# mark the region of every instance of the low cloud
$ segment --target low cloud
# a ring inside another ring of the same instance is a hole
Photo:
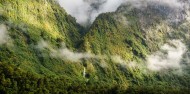
[[[84,59],[99,58],[95,55],[90,53],[86,53],[74,52],[65,47],[63,47],[60,49],[54,50],[56,49],[52,50],[51,56],[57,58],[55,57],[61,58],[65,60],[71,61],[74,62],[79,62],[83,59]]]
[[[148,65],[147,66],[149,70],[155,71],[159,71],[163,70],[172,69],[180,70],[181,68],[181,61],[185,52],[187,51],[185,44],[184,44],[179,40],[171,40],[170,42],[162,46],[160,51],[157,52],[149,56],[148,55],[147,62]]]
[[[49,45],[46,41],[43,40],[39,41],[37,46],[35,47],[41,50],[43,50],[45,48],[49,48]]]
[[[126,60],[122,59],[122,57],[117,55],[115,56],[113,56],[111,57],[113,62],[120,64],[122,67],[135,69],[137,68],[141,68],[138,66],[140,65],[135,62],[129,62],[131,61],[127,62]]]
[[[122,23],[124,25],[128,25],[129,23],[128,19],[124,16],[126,15],[124,15],[122,13],[114,15],[114,19],[120,23]]]
[[[1,24],[0,27],[0,45],[5,44],[7,44],[10,39],[9,35],[8,34],[7,29],[5,25]]]
[[[178,11],[185,10],[183,9],[189,7],[188,3],[190,2],[189,0],[188,1],[180,0],[182,1],[176,0],[58,0],[59,4],[71,15],[76,18],[77,22],[85,26],[85,25],[90,24],[94,21],[99,14],[108,12],[112,12],[116,11],[119,6],[127,4],[128,5],[130,5],[136,8],[142,9],[147,6],[150,5],[154,6],[158,8],[160,6],[167,6],[163,8],[165,8],[169,7],[173,9],[174,10]],[[164,9],[161,10],[164,11]]]
[[[180,40],[172,40],[162,46],[160,50],[148,56],[146,60],[146,69],[142,62],[138,63],[130,61],[128,61],[124,59],[120,56],[119,55],[111,56],[111,60],[116,63],[120,65],[125,68],[136,69],[142,69],[142,71],[148,70],[158,72],[164,70],[180,70],[184,67],[183,66],[181,63],[184,54],[186,53],[187,49],[184,43]],[[107,65],[105,61],[109,59],[108,56],[104,55],[96,55],[91,53],[83,52],[75,52],[69,49],[63,44],[61,48],[58,48],[54,47],[47,42],[43,40],[41,40],[36,47],[37,48],[41,50],[45,50],[45,49],[50,51],[48,55],[54,58],[57,58],[68,61],[75,62],[82,62],[82,60],[95,59],[101,60],[100,65],[102,67],[107,67]]]
[[[143,64],[143,62],[138,63],[124,60],[121,56],[112,56],[112,61],[121,65],[122,67],[136,69],[142,69],[144,71],[148,71],[146,70],[157,72],[171,70],[175,70],[177,72],[181,72],[184,66],[184,64],[182,64],[184,57],[185,52],[186,54],[187,49],[185,44],[180,40],[172,40],[162,46],[160,50],[148,56],[147,55],[146,64],[147,69]],[[188,59],[184,62],[187,63],[188,63],[189,59]]]
[[[95,55],[91,53],[83,52],[75,52],[67,48],[64,43],[63,43],[61,48],[54,48],[47,42],[43,40],[41,40],[36,47],[41,50],[46,49],[50,50],[50,56],[52,56],[54,58],[59,58],[61,59],[70,61],[75,62],[81,62],[81,60],[86,59],[100,59],[105,57],[100,55]]]
[[[58,0],[58,1],[63,8],[70,14],[77,19],[77,22],[83,25],[85,25],[89,23],[92,23],[99,14],[107,12],[111,12],[116,11],[116,10],[124,0]]]
[[[114,62],[125,65],[126,64],[127,64],[126,60],[122,59],[122,57],[117,55],[115,56],[113,56],[111,57],[113,62]]]

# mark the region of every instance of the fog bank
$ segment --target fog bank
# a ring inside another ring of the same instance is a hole
[[[148,69],[152,70],[153,71],[159,71],[169,69],[175,69],[180,70],[181,68],[181,61],[183,57],[184,54],[187,50],[186,46],[179,40],[171,40],[170,42],[162,46],[160,51],[158,51],[147,57],[147,62],[148,66],[147,64]]]

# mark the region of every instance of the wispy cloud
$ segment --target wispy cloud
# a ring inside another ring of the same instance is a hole
[[[160,50],[146,57],[148,58],[145,60],[145,65],[142,64],[144,64],[143,62],[135,63],[137,62],[128,61],[124,59],[120,56],[116,55],[117,56],[112,56],[112,61],[119,64],[124,67],[126,68],[137,69],[142,69],[142,71],[151,71],[158,72],[163,71],[174,70],[176,72],[181,72],[183,70],[184,66],[184,64],[182,64],[182,60],[184,59],[184,54],[186,53],[187,49],[185,44],[180,40],[170,40],[170,41],[162,46]],[[188,59],[183,63],[188,63],[189,59]],[[187,56],[186,58],[188,58]],[[145,67],[146,65],[146,69]]]
[[[181,68],[181,63],[180,63],[183,57],[183,55],[187,50],[185,44],[184,44],[179,40],[173,40],[169,42],[169,43],[162,46],[160,51],[157,52],[147,57],[147,62],[148,66],[147,64],[148,69],[149,69],[153,71],[158,71],[170,69],[175,69],[180,70]]]
[[[184,43],[180,40],[172,40],[162,46],[160,50],[148,56],[147,55],[146,64],[142,63],[144,62],[139,62],[137,63],[132,61],[128,61],[122,58],[121,56],[117,55],[113,55],[111,56],[111,60],[116,63],[121,65],[121,66],[125,68],[136,69],[134,70],[139,69],[143,71],[153,71],[157,72],[165,70],[171,70],[169,69],[176,70],[180,70],[183,68],[181,62],[183,58],[183,56],[187,50],[187,49]],[[100,66],[104,67],[105,68],[108,66],[106,61],[109,60],[109,57],[105,55],[96,55],[91,53],[83,52],[75,52],[69,49],[63,44],[64,45],[60,48],[55,48],[49,43],[43,40],[41,40],[36,47],[41,50],[42,50],[46,49],[50,51],[48,55],[54,58],[57,58],[68,61],[75,62],[82,62],[82,60],[86,60],[95,59],[100,60]],[[146,66],[147,68],[144,67]]]
[[[75,52],[67,48],[64,43],[63,43],[61,48],[53,48],[53,46],[52,46],[47,42],[43,40],[41,40],[36,47],[41,50],[46,49],[50,50],[50,56],[52,56],[54,58],[59,58],[61,59],[70,61],[75,62],[81,62],[81,60],[86,59],[101,59],[105,57],[101,55],[96,55],[91,53],[83,52]]]
[[[124,0],[58,0],[61,6],[70,14],[77,19],[77,22],[81,24],[85,25],[89,23],[92,23],[99,14],[107,12],[112,12],[116,10],[120,5],[123,1]]]
[[[139,65],[141,64],[138,64],[135,62],[124,60],[121,56],[117,55],[111,57],[113,62],[120,64],[122,67],[129,68],[133,69],[140,68]]]
[[[10,39],[9,35],[8,34],[7,29],[5,25],[1,24],[0,27],[0,45],[5,44],[7,44]]]

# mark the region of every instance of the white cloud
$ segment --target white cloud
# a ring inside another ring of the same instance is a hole
[[[40,41],[39,41],[37,46],[35,47],[41,50],[45,48],[49,48],[49,45],[46,41],[42,40]]]
[[[111,56],[111,60],[116,63],[120,64],[123,67],[133,69],[141,69],[145,70],[158,71],[172,69],[181,70],[182,68],[181,59],[182,61],[184,53],[187,51],[185,44],[184,44],[179,40],[171,40],[166,44],[161,47],[161,50],[156,52],[151,55],[150,54],[147,58],[146,65],[147,63],[147,68],[146,70],[142,62],[138,63],[124,60],[121,56],[115,55],[116,56]],[[43,40],[42,40],[38,43],[37,48],[41,50],[46,49],[50,50],[50,54],[48,54],[54,58],[58,58],[69,61],[74,62],[81,62],[81,60],[86,59],[96,59],[101,60],[100,66],[105,67],[107,67],[107,65],[105,61],[106,59],[107,61],[108,57],[104,55],[96,55],[91,53],[83,52],[75,52],[69,49],[63,44],[64,45],[60,48],[55,48],[47,42]]]
[[[70,61],[75,62],[79,62],[83,59],[101,59],[105,57],[101,55],[95,55],[91,53],[83,52],[75,52],[67,48],[64,44],[63,42],[62,47],[63,48],[53,48],[53,46],[52,46],[47,42],[43,40],[41,40],[36,47],[37,48],[41,50],[46,49],[50,50],[50,56],[52,56],[54,58],[59,58],[61,59]]]
[[[123,24],[124,25],[128,25],[129,23],[128,19],[121,13],[121,14],[114,15],[115,20],[119,21],[118,22]]]
[[[145,68],[144,64],[143,66],[143,62],[139,62],[139,63],[127,61],[121,58],[123,57],[119,56],[112,56],[112,61],[119,64],[124,67],[127,68],[138,69],[142,69],[142,71],[146,71],[148,70],[157,72],[165,70],[169,70],[170,69],[175,70],[175,72],[181,72],[183,68],[183,64],[181,64],[182,58],[183,60],[183,55],[186,53],[187,49],[185,45],[186,44],[183,44],[181,40],[172,40],[165,44],[163,45],[160,50],[148,56],[147,55],[146,64],[147,68]]]
[[[91,24],[99,14],[108,12],[112,12],[116,11],[118,7],[122,4],[130,4],[134,7],[138,8],[145,7],[149,4],[158,5],[164,5],[173,8],[175,10],[181,9],[185,7],[184,6],[188,4],[184,3],[183,3],[177,0],[58,0],[58,1],[63,8],[70,14],[77,19],[77,22],[83,25],[89,24],[89,23]]]
[[[112,12],[116,10],[120,5],[123,1],[124,0],[58,0],[58,1],[63,8],[70,14],[77,19],[77,22],[84,25],[88,24],[89,22],[92,23],[99,14],[107,12]]]
[[[6,26],[2,24],[1,26],[0,24],[0,45],[5,44],[9,41],[10,38],[8,34]]]
[[[166,44],[161,47],[161,51],[159,51],[149,56],[148,56],[147,60],[148,66],[147,64],[148,69],[152,70],[153,71],[159,71],[167,69],[176,69],[180,70],[181,68],[181,63],[180,65],[181,60],[183,57],[183,55],[186,51],[187,50],[185,44],[184,44],[179,40],[173,40],[169,42],[171,44]]]
[[[95,55],[90,53],[84,53],[74,52],[70,50],[69,49],[64,47],[64,48],[59,49],[55,50],[52,50],[51,55],[51,56],[56,57],[62,58],[62,59],[71,61],[75,62],[79,62],[83,59],[84,59],[99,58]]]
[[[124,59],[120,58],[122,57],[117,55],[116,56],[112,56],[112,60],[117,63],[122,64],[126,64],[127,63]]]
[[[140,68],[139,64],[140,66],[140,64],[135,63],[137,62],[127,62],[126,60],[122,59],[122,57],[117,55],[115,56],[113,56],[111,57],[113,62],[117,63],[126,68],[132,68],[133,69]]]

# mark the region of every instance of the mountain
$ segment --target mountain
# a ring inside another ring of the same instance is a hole
[[[0,77],[0,93],[5,94],[13,94],[38,93],[42,94],[67,93],[120,93],[129,94],[133,93],[158,94],[162,93],[171,94],[188,94],[190,86],[190,68],[189,58],[190,56],[188,52],[190,48],[189,40],[190,21],[190,8],[176,9],[167,5],[159,3],[149,2],[144,6],[133,6],[133,4],[123,4],[114,12],[101,13],[90,26],[84,27],[77,23],[75,18],[70,15],[61,7],[57,1],[51,0],[0,0]],[[187,0],[182,0],[179,2],[190,2]]]

